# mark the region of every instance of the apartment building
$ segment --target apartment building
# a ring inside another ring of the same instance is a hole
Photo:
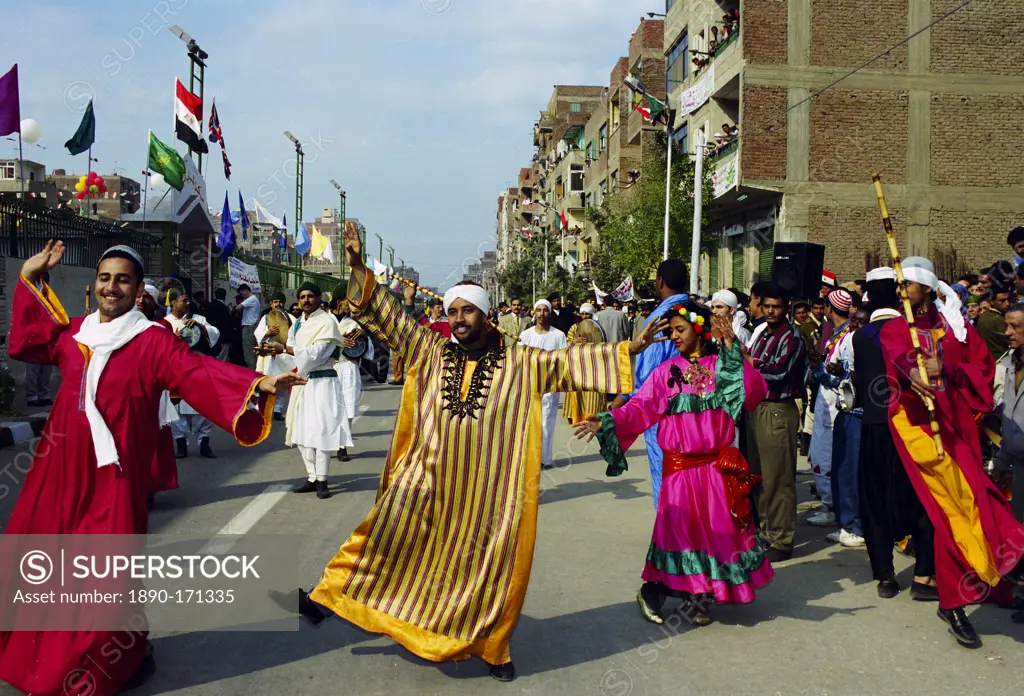
[[[46,180],[55,186],[60,195],[60,201],[76,210],[80,208],[89,216],[120,220],[123,215],[130,215],[140,211],[142,202],[142,186],[138,180],[116,174],[101,174],[108,193],[78,201],[75,197],[75,186],[79,181],[81,175],[73,173],[69,174],[63,169],[56,169]]]
[[[670,105],[677,110],[674,137],[693,152],[698,138],[714,149],[707,161],[714,181],[713,225],[705,231],[701,270],[703,292],[729,286],[745,287],[770,275],[774,243],[807,241],[825,245],[825,266],[843,282],[863,277],[867,265],[888,256],[871,175],[880,173],[901,254],[936,256],[953,251],[975,269],[1007,256],[1006,233],[1024,220],[1024,174],[1019,165],[1024,147],[1018,135],[1024,127],[1024,4],[973,3],[893,50],[894,45],[956,7],[952,0],[831,0],[667,0],[664,38]],[[880,58],[819,95],[811,96],[879,54]]]
[[[499,194],[497,201],[496,242],[496,264],[499,269],[504,269],[510,262],[514,261],[521,246],[521,233],[522,222],[519,216],[519,188],[507,188]],[[533,172],[529,168],[525,172]]]

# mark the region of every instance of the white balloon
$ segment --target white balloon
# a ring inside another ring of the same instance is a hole
[[[23,141],[30,144],[38,141],[41,135],[39,125],[34,119],[23,119],[20,124],[20,132]]]
[[[153,173],[150,177],[150,181],[153,186],[159,188],[165,186],[166,181],[163,175],[159,173]]]

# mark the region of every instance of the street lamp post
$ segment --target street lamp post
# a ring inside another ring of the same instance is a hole
[[[301,143],[290,131],[285,131],[285,135],[292,141],[295,146],[296,152],[296,182],[295,205],[295,221],[297,231],[302,222],[303,200],[304,155]],[[301,257],[296,249],[295,260],[295,267],[301,267]]]
[[[389,266],[393,271],[394,261],[394,248],[390,246],[384,247],[388,250],[389,254]]]
[[[379,249],[379,254],[378,259],[382,261],[383,257],[383,239],[379,234],[375,233],[375,235],[379,241],[380,246]]]
[[[205,72],[205,61],[209,54],[202,50],[193,38],[176,25],[171,25],[169,30],[187,44],[188,55],[190,62],[189,91],[194,94],[202,101]],[[198,172],[202,175],[202,153],[196,153],[198,158],[197,163]],[[193,155],[193,150],[189,148],[188,153]],[[198,92],[194,89],[198,83]]]
[[[347,199],[345,190],[332,178],[329,182],[339,191],[340,201],[338,230],[339,244],[344,250],[344,233],[346,221],[346,205]],[[367,257],[365,231],[360,233],[361,252],[364,263]]]

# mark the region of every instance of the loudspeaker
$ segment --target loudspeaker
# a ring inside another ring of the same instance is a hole
[[[824,254],[824,245],[805,242],[783,242],[774,244],[774,257],[772,271],[772,282],[789,295],[792,300],[818,297],[822,281]]]

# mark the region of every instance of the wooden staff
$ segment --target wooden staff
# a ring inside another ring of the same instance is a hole
[[[433,298],[443,302],[443,297],[423,287],[416,285],[414,282],[397,275],[393,273],[392,277],[414,288],[419,292]],[[498,326],[497,322],[490,322],[495,329],[509,338],[518,343],[520,339],[516,336]]]
[[[85,292],[85,314],[87,315],[91,313],[90,305],[91,295],[91,285],[86,285]]]
[[[906,280],[903,273],[900,257],[889,215],[879,175],[875,173],[872,178],[880,208],[882,221],[886,234],[894,268],[897,278],[899,291],[903,304],[905,318],[909,326],[911,339],[915,352],[918,369],[921,379],[927,380],[927,374],[924,357],[915,324],[914,314],[906,288]],[[936,453],[936,460],[943,460],[944,454],[934,399],[922,394],[921,397],[927,407]]]

